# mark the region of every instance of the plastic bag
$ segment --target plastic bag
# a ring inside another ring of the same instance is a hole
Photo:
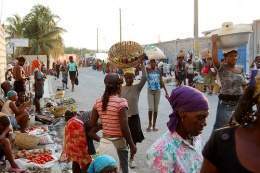
[[[53,144],[54,142],[51,137],[50,135],[43,135],[45,136],[40,136],[40,140],[39,143],[40,145]]]

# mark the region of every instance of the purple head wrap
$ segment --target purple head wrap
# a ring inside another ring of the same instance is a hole
[[[169,115],[170,119],[167,124],[168,128],[171,132],[174,132],[175,131],[179,120],[178,111],[189,112],[193,112],[207,110],[209,109],[208,102],[207,98],[199,91],[198,90],[191,87],[186,86],[182,86],[173,90],[169,99],[169,101],[173,110],[173,112]]]

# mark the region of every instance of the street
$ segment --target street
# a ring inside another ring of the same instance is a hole
[[[137,145],[138,151],[136,156],[136,160],[137,168],[134,169],[135,172],[140,173],[149,173],[151,172],[145,162],[146,150],[150,147],[152,143],[156,141],[163,133],[167,131],[167,127],[166,124],[168,120],[168,116],[171,112],[171,108],[169,103],[163,96],[163,90],[162,95],[159,107],[159,111],[157,125],[160,131],[156,132],[151,132],[147,133],[145,129],[148,125],[148,118],[147,113],[148,109],[147,98],[147,90],[145,85],[140,95],[139,106],[139,110],[142,127],[145,137],[143,143]],[[80,69],[79,76],[79,86],[75,88],[75,92],[71,93],[68,89],[65,96],[72,97],[77,101],[78,105],[78,110],[91,110],[94,104],[96,99],[101,96],[104,90],[104,82],[103,84],[104,74],[101,72],[95,71],[90,68],[84,68]],[[214,96],[210,96],[206,95],[209,100],[210,107],[210,111],[209,116],[207,120],[207,125],[202,134],[203,143],[204,145],[211,133],[215,119],[217,103],[217,96],[213,95]],[[169,93],[174,87],[174,83],[168,83],[167,88]]]

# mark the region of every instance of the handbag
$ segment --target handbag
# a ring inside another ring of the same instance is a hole
[[[79,81],[77,76],[75,79],[75,85],[79,85]]]

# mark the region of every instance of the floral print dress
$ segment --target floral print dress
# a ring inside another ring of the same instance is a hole
[[[199,137],[193,140],[194,145],[192,145],[187,141],[182,138],[177,132],[172,133],[168,131],[159,139],[155,142],[147,152],[147,161],[148,165],[152,168],[154,172],[161,173],[195,173],[199,172],[202,164],[203,158],[201,152],[201,141]]]

